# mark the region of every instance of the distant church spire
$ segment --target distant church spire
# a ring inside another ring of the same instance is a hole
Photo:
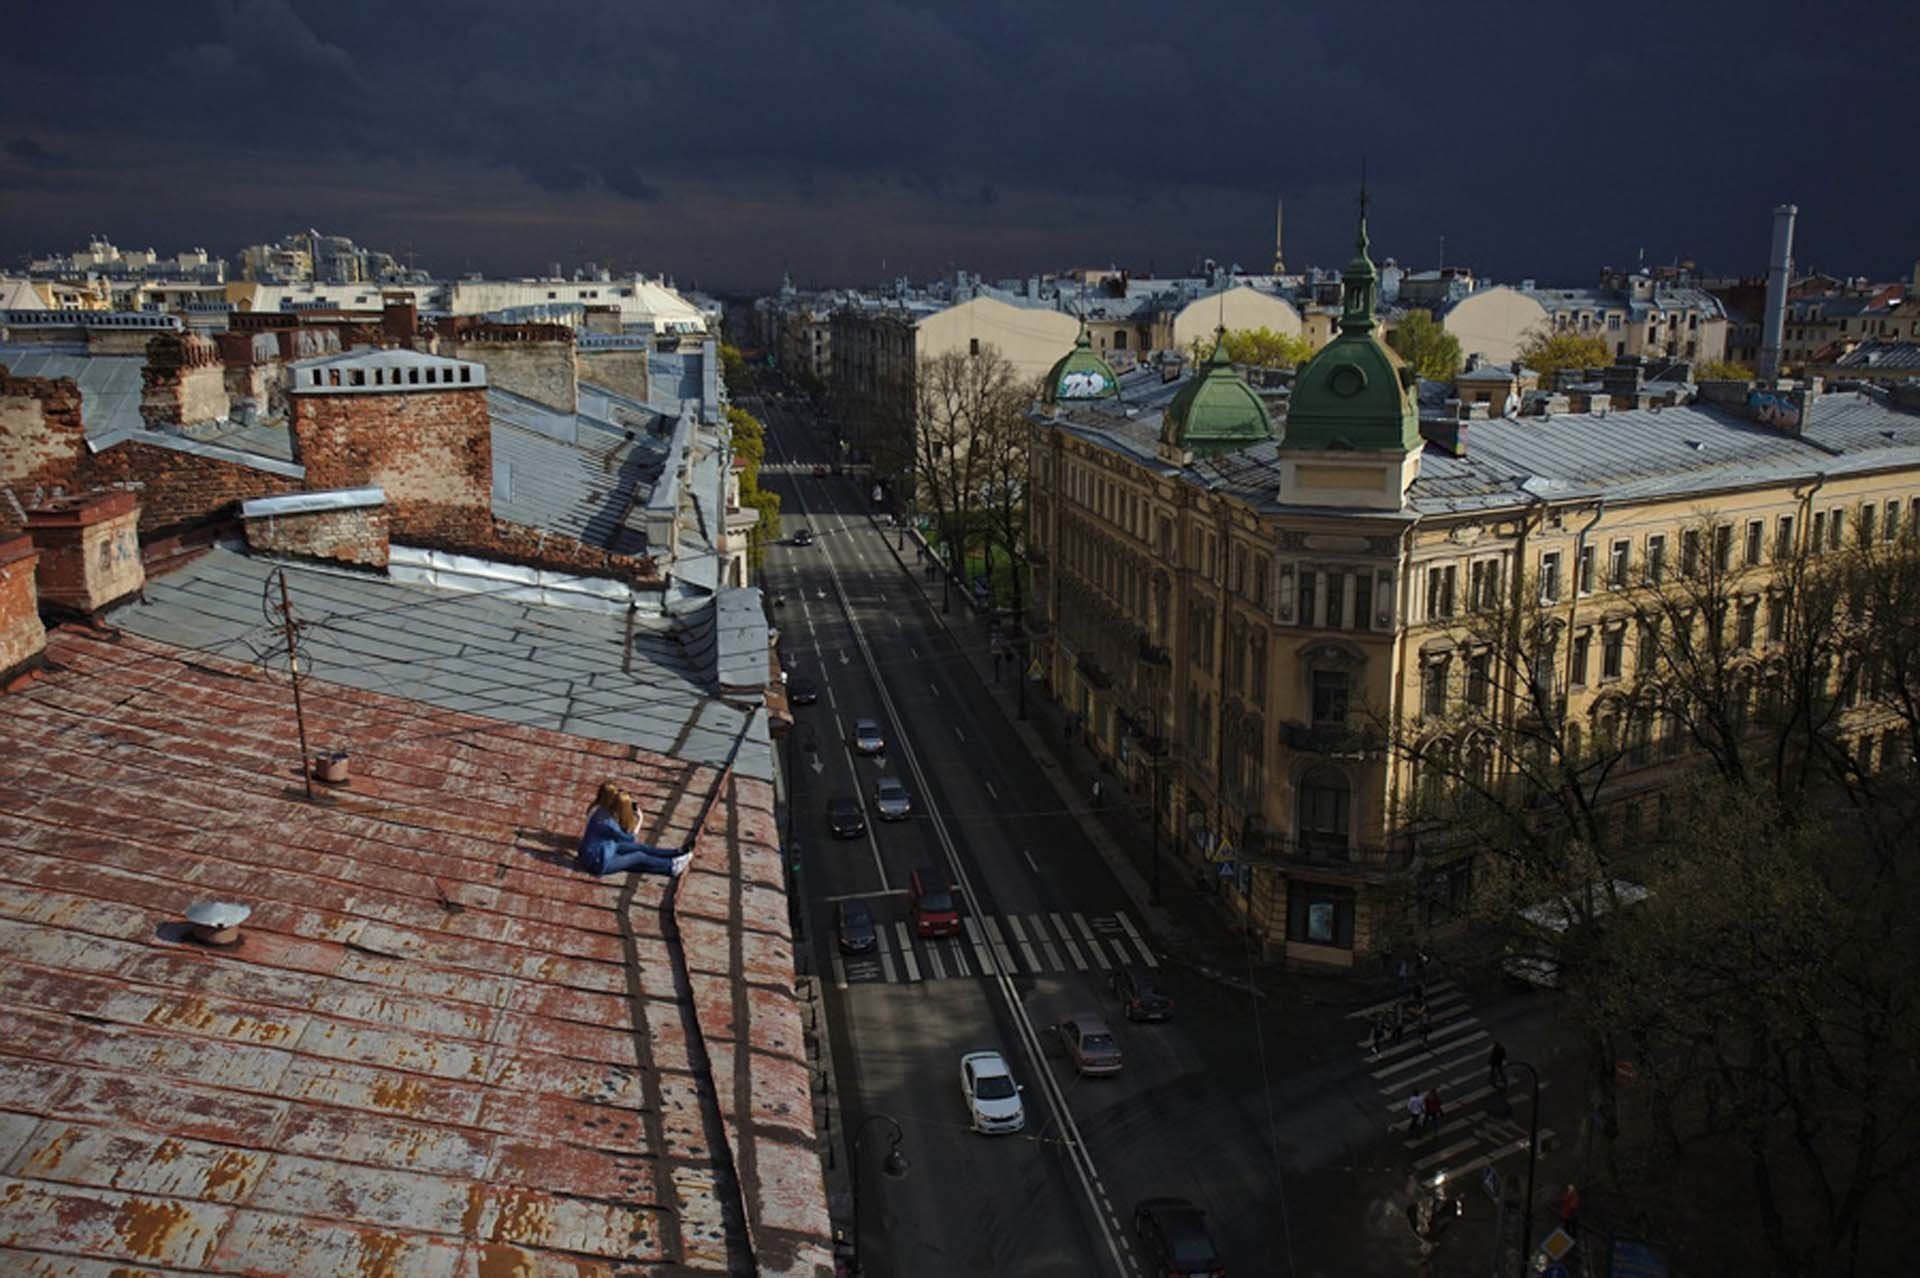
[[[1284,235],[1283,200],[1276,199],[1275,247],[1272,274],[1281,275],[1285,273],[1284,252]]]

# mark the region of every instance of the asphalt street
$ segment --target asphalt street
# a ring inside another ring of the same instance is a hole
[[[862,1138],[853,1172],[866,1274],[1144,1274],[1130,1225],[1134,1203],[1159,1194],[1187,1197],[1207,1209],[1231,1274],[1420,1273],[1422,1252],[1403,1218],[1406,1201],[1436,1173],[1476,1179],[1489,1164],[1507,1168],[1526,1145],[1527,1106],[1500,1121],[1466,1083],[1483,1071],[1490,1015],[1517,1044],[1541,1032],[1547,1014],[1533,1001],[1477,1010],[1464,991],[1436,987],[1432,1035],[1368,1060],[1364,1004],[1304,1024],[1278,1018],[1251,995],[1207,980],[1163,951],[1086,833],[1084,805],[1063,801],[1048,759],[1034,757],[1002,710],[921,587],[913,547],[872,517],[870,496],[853,478],[812,472],[831,459],[831,435],[784,402],[748,403],[770,428],[761,484],[782,494],[784,534],[761,570],[792,671],[816,682],[819,702],[794,708],[796,727],[786,743],[791,840],[804,869],[804,936],[823,984],[845,1136]],[[1002,1051],[1025,1088],[1027,1127],[1020,1135],[982,1136],[970,1130],[959,1088],[959,1057],[979,1048]],[[1079,1078],[1047,1027],[1088,1011],[1104,1017],[1119,1039],[1126,1063],[1115,1078]],[[946,940],[914,936],[907,889],[913,871],[958,889],[964,932]],[[1452,1125],[1415,1143],[1390,1127],[1411,1083],[1442,1082],[1459,1101]],[[1148,970],[1176,1003],[1171,1023],[1128,1024],[1108,982],[1122,963]],[[833,905],[860,899],[879,925],[881,948],[867,956],[841,955],[834,939]],[[855,796],[865,808],[866,834],[841,840],[828,833],[827,804],[834,796]],[[872,794],[881,776],[899,777],[914,799],[908,820],[879,821]],[[848,738],[858,718],[878,720],[888,747],[877,756],[856,755]],[[885,1175],[891,1118],[900,1124],[906,1175]],[[812,546],[785,542],[801,526],[815,534]]]

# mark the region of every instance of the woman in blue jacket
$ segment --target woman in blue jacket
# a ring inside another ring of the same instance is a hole
[[[609,781],[602,785],[589,815],[588,823],[579,848],[579,863],[589,872],[599,876],[635,869],[651,873],[680,875],[691,861],[690,851],[647,844],[639,840],[633,832],[637,825],[637,816],[632,799]]]

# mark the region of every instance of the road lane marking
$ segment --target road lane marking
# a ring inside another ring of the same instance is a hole
[[[1444,1149],[1413,1162],[1414,1169],[1423,1171],[1427,1168],[1473,1148],[1479,1144],[1478,1136],[1472,1136]]]
[[[895,980],[894,966],[887,940],[887,934],[883,926],[875,929],[876,945],[876,954],[882,969],[885,981],[892,984]]]
[[[1030,851],[1026,849],[1022,849],[1022,854],[1029,865],[1031,870],[1036,874],[1040,873],[1040,870]]]
[[[934,945],[929,945],[926,952],[927,964],[933,979],[942,980],[947,979],[939,948]]]
[[[1122,927],[1131,939],[1142,958],[1150,968],[1155,968],[1159,965],[1150,948],[1137,930],[1127,914],[1122,910],[1115,913]]]
[[[982,920],[989,938],[993,954],[1004,970],[1010,972],[1015,971],[1011,950],[1005,940],[995,917],[989,914]]]
[[[1102,971],[1111,971],[1111,965],[1095,937],[1084,916],[1076,911],[1073,918],[1083,937],[1086,945]]]
[[[1009,914],[1004,921],[1017,942],[1030,971],[1037,973],[1041,970],[1035,949],[1026,937],[1025,932],[1017,916]]]
[[[921,980],[918,962],[904,921],[895,921],[897,931],[901,958],[908,980],[916,983]]]
[[[1426,1052],[1387,1069],[1373,1072],[1373,1077],[1383,1080],[1390,1075],[1399,1073],[1411,1066],[1424,1064],[1431,1069],[1443,1069],[1463,1062],[1467,1057],[1459,1057],[1444,1063],[1438,1063],[1438,1053]],[[1446,1045],[1444,1050],[1487,1038],[1487,1031],[1482,1029]],[[1388,1094],[1405,1084],[1403,1080],[1380,1089],[1382,1094]]]
[[[954,963],[956,974],[960,976],[970,976],[972,972],[967,959],[966,949],[958,938],[948,938],[947,943]]]
[[[964,743],[966,739],[964,733],[957,724],[954,727],[956,737],[963,743]]]
[[[1039,944],[1047,959],[1049,971],[1064,971],[1064,966],[1060,960],[1059,953],[1049,937],[1042,916],[1038,914],[1030,915],[1032,929]]]
[[[834,975],[836,988],[843,990],[848,988],[847,976],[843,960],[837,950],[832,954],[831,962]]]
[[[931,682],[929,682],[928,686],[931,694],[935,696],[939,696],[939,690],[937,685]]]
[[[1361,1008],[1347,1014],[1345,1019],[1366,1019],[1379,1012],[1388,1010],[1397,1003],[1403,1001],[1401,997],[1397,996]],[[1426,982],[1427,989],[1437,998],[1440,992],[1456,989],[1455,983],[1447,978]]]
[[[981,939],[980,930],[976,921],[972,916],[967,916],[963,921],[967,935],[982,974],[993,974],[996,970],[993,965],[993,958]]]
[[[877,891],[841,894],[822,897],[818,899],[826,903],[833,903],[843,901],[863,900],[887,897],[903,897],[907,895],[906,889],[887,889]]]
[[[998,795],[990,781],[984,783],[987,791],[990,797],[997,801]]]
[[[1077,971],[1087,971],[1086,961],[1070,930],[1061,916],[1056,912],[1049,916]]]

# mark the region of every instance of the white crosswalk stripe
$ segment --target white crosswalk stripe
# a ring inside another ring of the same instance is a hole
[[[1093,970],[1088,958],[1101,972],[1136,963],[1157,967],[1157,961],[1143,935],[1122,915],[1034,914],[963,916],[961,935],[949,938],[919,938],[908,921],[896,919],[881,923],[876,930],[876,948],[866,955],[844,957],[836,951],[831,957],[835,988],[874,983],[916,983],[990,975],[1003,970],[1013,975],[1050,976]]]

